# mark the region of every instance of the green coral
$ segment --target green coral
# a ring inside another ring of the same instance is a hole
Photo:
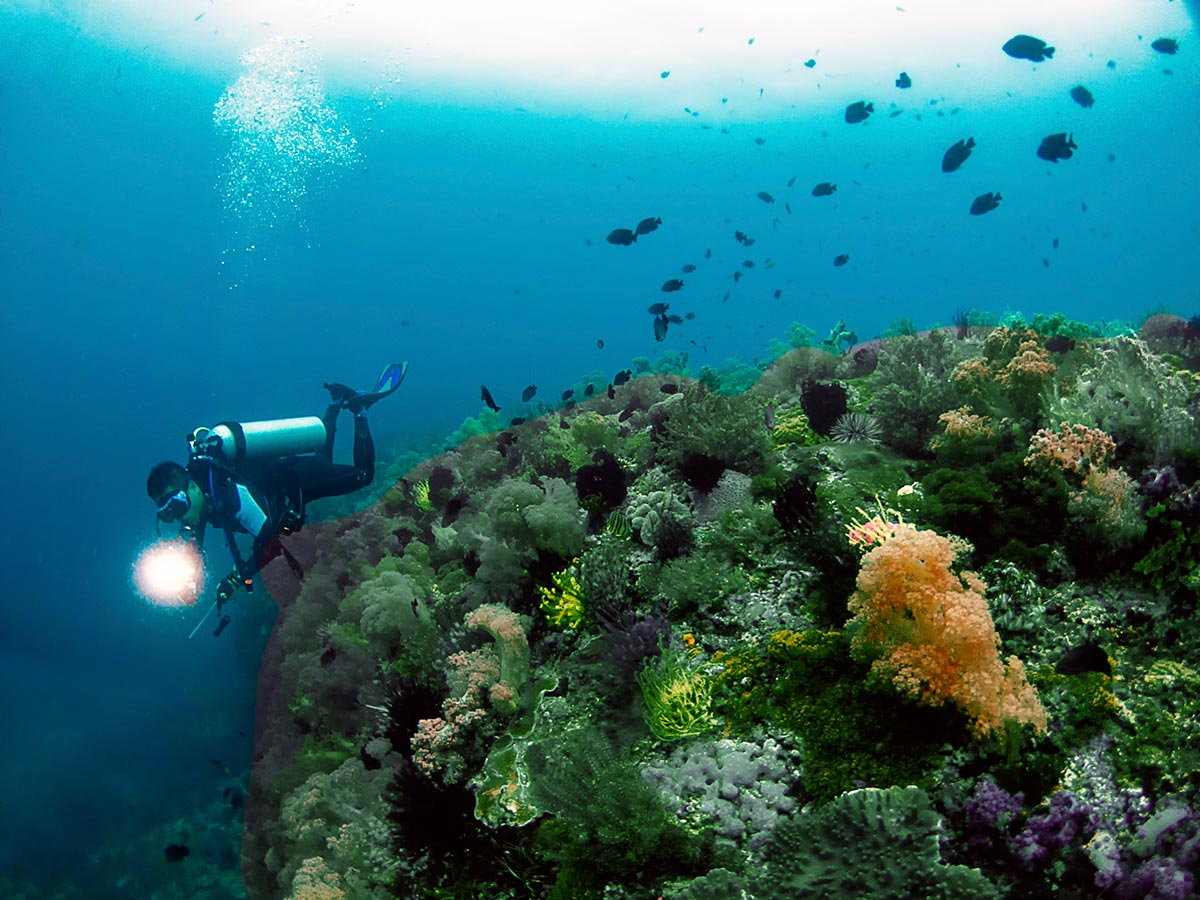
[[[642,690],[645,721],[656,738],[666,743],[705,734],[717,726],[718,720],[712,710],[712,697],[715,680],[695,660],[672,648],[665,649],[658,659],[650,662],[635,677]]]
[[[756,898],[853,898],[860,900],[918,897],[930,900],[988,900],[999,895],[997,889],[980,871],[963,866],[948,866],[941,862],[939,844],[941,821],[923,790],[913,786],[883,789],[865,788],[845,793],[817,811],[793,817],[776,827],[769,851],[769,862],[752,877],[752,892]]]
[[[890,686],[868,679],[869,669],[851,658],[848,640],[841,631],[778,631],[762,644],[749,646],[716,656],[724,668],[719,677],[718,708],[735,729],[748,730],[764,724],[787,729],[799,736],[805,749],[804,787],[817,800],[827,800],[862,783],[881,787],[927,779],[936,765],[942,744],[954,730],[954,722],[944,713],[917,705],[898,695]]]
[[[769,433],[766,428],[763,403],[747,392],[733,397],[716,394],[699,384],[691,384],[669,406],[669,416],[659,450],[659,458],[673,468],[678,468],[692,455],[706,456],[747,474],[754,474],[762,465],[769,448]]]

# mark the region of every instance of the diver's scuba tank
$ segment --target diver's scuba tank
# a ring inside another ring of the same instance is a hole
[[[318,416],[309,416],[247,423],[223,422],[211,427],[198,427],[188,437],[191,457],[206,457],[233,467],[247,460],[297,455],[316,452],[325,446],[327,436],[324,424]]]

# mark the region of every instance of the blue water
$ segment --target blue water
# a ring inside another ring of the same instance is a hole
[[[1180,55],[1157,58],[1132,34],[1116,69],[1080,54],[1077,77],[1097,94],[1096,108],[1084,111],[1062,92],[1040,93],[1031,67],[1018,65],[991,105],[955,106],[952,85],[878,91],[876,115],[864,126],[845,126],[838,108],[768,122],[699,120],[682,112],[669,120],[611,123],[490,106],[436,106],[426,97],[332,96],[342,120],[360,140],[357,161],[303,198],[303,225],[284,216],[247,251],[247,227],[228,214],[217,186],[231,142],[213,125],[213,107],[237,72],[217,80],[98,43],[61,25],[0,9],[0,331],[0,379],[6,406],[0,546],[0,713],[4,742],[0,781],[0,865],[51,880],[91,871],[114,846],[157,854],[178,823],[215,805],[249,768],[255,677],[273,611],[261,591],[244,601],[224,638],[188,637],[196,615],[152,609],[129,586],[130,559],[154,532],[143,481],[150,464],[184,455],[183,436],[196,424],[319,413],[325,379],[366,385],[387,360],[411,361],[403,391],[372,414],[384,460],[409,446],[426,447],[478,412],[481,382],[513,413],[527,383],[549,399],[594,370],[610,375],[640,356],[686,351],[690,368],[763,358],[797,321],[824,335],[839,317],[867,339],[903,316],[926,328],[965,308],[1135,323],[1150,311],[1200,312],[1195,267],[1200,201],[1197,55],[1180,9]],[[1051,166],[1032,154],[1043,135],[1070,130],[1081,146],[1075,159]],[[645,306],[664,298],[691,319],[656,345]],[[607,245],[605,234],[655,214],[665,225],[630,248]],[[952,177],[938,171],[943,149],[970,134],[980,143],[973,159]],[[980,218],[966,216],[972,196],[1001,190],[1001,209]],[[810,186],[826,179],[840,184],[835,198],[813,200]],[[685,278],[685,290],[666,298],[657,287],[671,277]],[[731,240],[737,228],[757,238],[751,249]]]

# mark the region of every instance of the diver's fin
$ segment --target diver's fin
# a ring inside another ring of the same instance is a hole
[[[344,406],[352,411],[356,415],[367,410],[376,402],[392,393],[400,387],[407,373],[408,363],[406,361],[401,363],[393,363],[385,368],[377,381],[375,390],[369,393],[357,394],[344,402]]]
[[[407,372],[408,362],[392,363],[383,370],[374,388],[374,393],[388,394],[395,390],[402,384]]]
[[[352,388],[344,384],[338,383],[324,383],[325,389],[329,391],[331,398],[331,402],[340,404],[344,408],[348,400],[358,395],[357,392]]]

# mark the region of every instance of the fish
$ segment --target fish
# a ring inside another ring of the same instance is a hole
[[[662,223],[661,217],[647,217],[638,222],[635,228],[636,235],[645,235],[657,230]]]
[[[803,63],[806,68],[813,69],[816,65],[816,61],[814,58],[810,58]]]
[[[1158,38],[1151,43],[1151,48],[1157,52],[1168,55],[1173,55],[1177,53],[1178,49],[1178,44],[1177,40],[1169,38]]]
[[[190,848],[185,845],[179,844],[168,844],[164,849],[164,856],[167,862],[172,863],[180,862],[190,855]]]
[[[1002,48],[1003,52],[1013,58],[1039,62],[1052,58],[1055,51],[1055,47],[1048,46],[1044,40],[1029,35],[1019,34],[1006,41]]]
[[[489,390],[485,385],[481,385],[481,399],[492,411],[499,412],[501,408],[495,402]]]
[[[670,324],[683,324],[683,318],[675,314],[665,316]]]
[[[773,295],[775,299],[780,299],[782,294],[782,290],[780,289],[776,289]]]
[[[772,204],[775,202],[775,198],[769,193],[765,191],[758,191],[755,196],[765,203]]]
[[[564,417],[560,417],[559,425],[560,429],[569,430],[571,426],[570,422]]]
[[[610,383],[607,387],[607,397],[610,399],[615,399],[616,393],[613,385]]]
[[[590,383],[585,386],[583,392],[584,396],[589,397],[593,395],[595,391],[595,386]]]
[[[596,340],[596,345],[598,349],[604,349],[605,343],[602,338]]]
[[[632,370],[628,369],[623,369],[616,374],[612,383],[618,386],[627,383],[630,379],[632,375]]]
[[[1060,240],[1057,236],[1052,239],[1052,247],[1057,250],[1060,245]]]
[[[561,401],[565,402],[573,396],[574,392],[574,388],[570,388],[563,391],[561,395]]]
[[[742,274],[741,270],[737,270],[733,272],[733,280],[736,282],[740,281]]]
[[[614,510],[609,516],[605,526],[606,532],[618,538],[627,538],[631,535],[633,530],[629,518],[618,510]]]
[[[756,239],[750,237],[740,230],[735,232],[735,240],[744,246],[748,247],[753,245],[756,241]]]
[[[705,258],[707,259],[711,259],[712,253],[712,252],[711,248],[707,248],[705,254]]]
[[[790,202],[785,202],[785,209],[788,215],[792,215],[792,209],[790,205]]]
[[[1002,198],[999,192],[988,192],[978,196],[973,200],[969,211],[971,215],[982,215],[992,210],[996,209]]]
[[[976,145],[973,136],[964,140],[959,140],[945,151],[941,164],[943,172],[952,172],[957,170],[967,159]]]
[[[1074,149],[1078,147],[1070,134],[1064,132],[1050,135],[1042,139],[1041,143],[1036,153],[1039,158],[1056,163],[1060,160],[1072,158]]]
[[[901,72],[894,82],[895,86],[900,89],[907,89],[912,86],[912,82],[907,72]]]
[[[522,402],[528,402],[537,394],[537,388],[536,384],[530,384],[522,391],[521,398]]]
[[[742,266],[745,268],[755,268],[755,261],[748,259],[742,260]]]
[[[833,261],[833,265],[836,267],[841,267],[848,263],[850,259],[850,255],[846,253],[843,253],[836,256]]]
[[[1080,84],[1070,89],[1069,94],[1072,99],[1080,106],[1086,108],[1091,108],[1095,103],[1094,97],[1090,91],[1085,87]]]
[[[660,315],[654,319],[654,323],[653,328],[655,340],[661,343],[665,338],[668,327],[668,321],[666,315]]]
[[[684,282],[679,279],[669,279],[663,283],[660,289],[664,292],[674,292],[679,290],[684,286]]]
[[[496,444],[497,452],[503,457],[507,457],[507,448],[511,446],[516,442],[517,438],[513,432],[507,431],[502,431],[497,435]]]
[[[521,416],[514,416],[510,421],[510,426],[515,426],[520,425],[525,423],[526,418]]]
[[[813,187],[812,192],[812,196],[817,197],[831,196],[837,189],[837,185],[829,182],[821,182]]]
[[[789,188],[793,186],[798,176],[792,176],[785,185]]]
[[[606,241],[611,244],[624,246],[628,246],[637,241],[637,234],[629,228],[615,228],[606,237]]]
[[[853,124],[865,121],[874,110],[873,103],[865,101],[857,101],[848,105],[845,110],[844,117],[846,123]]]
[[[667,394],[673,394],[678,393],[679,389],[678,384],[672,383],[663,383],[660,387],[660,392]]]
[[[647,312],[652,315],[660,315],[666,312],[669,308],[669,304],[662,302],[656,302],[648,307]]]
[[[684,318],[687,320],[693,320],[696,316],[695,311],[686,313]]]
[[[685,264],[681,267],[681,271],[686,274],[696,271],[696,266],[693,264],[687,263],[689,264]]]

